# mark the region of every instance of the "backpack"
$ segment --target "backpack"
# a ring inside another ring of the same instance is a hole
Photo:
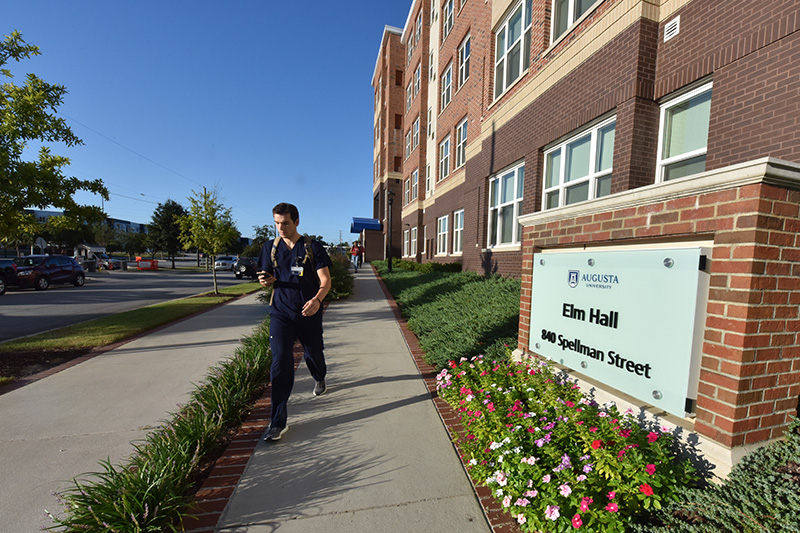
[[[314,254],[312,246],[313,240],[312,238],[304,239],[305,254],[303,260],[304,266],[310,258],[313,273],[315,278],[318,280],[318,276],[316,271]],[[272,265],[274,270],[277,259],[277,248],[281,240],[280,235],[273,240],[270,256]],[[274,295],[274,286],[270,298],[270,306],[272,306]]]

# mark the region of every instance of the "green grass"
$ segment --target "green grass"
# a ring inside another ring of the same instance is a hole
[[[60,351],[97,348],[121,341],[228,301],[237,296],[253,292],[261,287],[256,283],[245,283],[222,289],[217,296],[207,295],[170,301],[142,308],[124,312],[61,328],[48,332],[7,342],[0,345],[0,352],[13,352],[21,350]]]

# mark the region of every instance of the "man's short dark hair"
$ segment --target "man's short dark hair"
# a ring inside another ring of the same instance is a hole
[[[299,213],[297,207],[292,204],[283,202],[276,205],[272,210],[273,214],[282,215],[289,215],[293,222],[297,222],[299,219]]]

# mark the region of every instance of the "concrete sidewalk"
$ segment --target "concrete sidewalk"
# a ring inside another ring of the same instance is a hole
[[[178,405],[187,401],[189,392],[205,377],[210,367],[233,354],[241,339],[263,321],[268,309],[251,295],[168,327],[45,378],[0,396],[0,532],[33,532],[54,524],[45,514],[45,509],[57,515],[62,510],[53,493],[72,487],[71,479],[84,473],[102,471],[99,461],[108,459],[115,465],[123,462],[134,451],[131,442],[140,439],[176,411]]]
[[[347,533],[366,531],[394,533],[424,531],[491,532],[491,528],[410,353],[396,319],[371,268],[363,268],[356,276],[354,298],[330,305],[324,319],[326,352],[329,368],[327,393],[319,398],[311,395],[314,383],[303,362],[297,372],[294,391],[289,404],[289,429],[279,442],[259,442],[216,528],[218,532]]]

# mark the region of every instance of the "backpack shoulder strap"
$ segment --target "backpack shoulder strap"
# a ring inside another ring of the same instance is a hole
[[[277,249],[279,242],[280,244],[281,237],[279,236],[274,239],[271,249],[271,255],[270,253],[271,261],[274,269],[277,259]]]

